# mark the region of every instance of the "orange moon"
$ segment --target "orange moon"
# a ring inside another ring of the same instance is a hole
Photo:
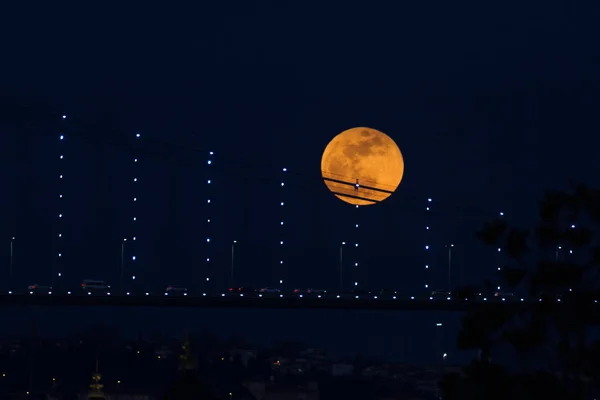
[[[394,141],[387,135],[375,129],[364,127],[356,127],[344,131],[333,138],[324,150],[321,161],[321,173],[327,187],[335,196],[347,203],[360,206],[371,205],[386,199],[397,189],[403,177],[404,171],[404,161],[401,151]]]

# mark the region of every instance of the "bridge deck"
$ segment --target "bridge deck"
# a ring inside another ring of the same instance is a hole
[[[454,301],[419,299],[410,300],[333,298],[306,298],[290,297],[286,298],[272,297],[216,297],[134,296],[91,296],[57,295],[48,296],[14,294],[10,295],[0,295],[0,306],[66,306],[87,307],[91,306],[114,307],[171,307],[194,308],[260,308],[283,309],[311,309],[386,310],[450,311],[459,312],[474,308],[487,307],[508,307],[523,306],[522,302],[496,302]]]

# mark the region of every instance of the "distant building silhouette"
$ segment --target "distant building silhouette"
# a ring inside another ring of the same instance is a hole
[[[102,376],[99,372],[98,363],[98,359],[96,359],[96,370],[92,377],[94,382],[89,386],[90,390],[87,396],[88,400],[106,400],[106,398],[103,391],[104,385],[100,383]]]
[[[161,398],[163,400],[190,400],[194,399],[213,400],[221,400],[214,392],[206,380],[201,377],[198,371],[196,358],[192,355],[191,346],[187,337],[182,346],[182,353],[180,357],[179,373],[174,383]]]

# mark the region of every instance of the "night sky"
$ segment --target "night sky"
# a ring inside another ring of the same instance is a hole
[[[34,124],[18,124],[4,112],[0,125],[0,172],[3,184],[0,259],[8,266],[10,237],[15,236],[15,286],[39,283],[74,286],[87,277],[119,282],[121,239],[136,235],[136,245],[126,247],[127,277],[136,274],[136,285],[154,288],[173,283],[204,289],[207,274],[214,290],[230,286],[231,242],[236,239],[236,284],[275,285],[282,273],[287,286],[338,288],[339,242],[357,240],[353,225],[360,220],[360,254],[347,251],[346,260],[360,259],[364,268],[356,278],[368,288],[393,287],[408,294],[425,294],[424,282],[435,288],[446,285],[447,243],[453,243],[454,283],[478,282],[494,274],[494,252],[476,242],[472,233],[501,210],[511,220],[523,225],[534,219],[537,201],[546,188],[565,188],[570,177],[596,185],[596,147],[600,52],[597,45],[599,8],[568,5],[564,2],[436,2],[418,4],[347,2],[314,5],[258,2],[220,2],[187,7],[117,4],[42,5],[4,10],[0,20],[3,104],[34,103],[41,111]],[[320,178],[320,157],[325,146],[337,133],[355,126],[368,126],[388,133],[402,149],[406,171],[396,194],[381,204],[356,210],[331,195]],[[423,271],[427,198],[432,198],[432,266],[427,277]],[[411,322],[426,329],[432,316],[403,316],[393,335]],[[302,315],[302,325],[332,320],[319,313]],[[281,238],[286,242],[283,256],[275,251]],[[281,256],[287,261],[284,273],[278,269]],[[109,142],[133,143],[135,150]],[[209,151],[214,151],[213,165],[207,165]],[[60,265],[55,256],[60,248],[64,256]],[[56,239],[59,229],[64,235],[61,246]],[[283,199],[280,183],[283,176],[286,184]],[[207,271],[205,259],[210,253],[211,269]],[[63,211],[62,228],[55,216]],[[207,217],[213,222],[210,232],[205,225]],[[210,250],[203,242],[211,235]],[[54,111],[56,119],[41,114]],[[284,234],[278,224],[285,219]]]

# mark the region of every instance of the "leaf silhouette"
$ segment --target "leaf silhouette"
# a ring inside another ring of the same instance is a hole
[[[544,393],[544,398],[580,398],[580,378],[568,381],[566,377],[581,377],[585,367],[585,375],[600,378],[600,342],[591,350],[586,337],[591,328],[600,328],[600,284],[600,190],[581,184],[573,184],[570,192],[548,191],[539,202],[539,221],[530,229],[516,227],[497,219],[486,223],[475,235],[481,242],[489,246],[500,247],[509,259],[501,269],[500,277],[504,285],[514,291],[521,290],[530,294],[532,302],[518,307],[491,307],[485,312],[473,308],[462,319],[456,345],[462,349],[477,349],[486,354],[492,354],[493,350],[508,345],[515,350],[521,362],[533,361],[537,369],[550,362],[559,375],[539,371],[534,374],[507,376],[494,372],[480,361],[463,370],[471,388],[491,387],[493,379],[504,379],[504,384],[515,387],[508,398],[532,398]],[[494,394],[483,395],[481,391],[469,398],[493,398]],[[490,288],[490,281],[485,281],[484,288]]]
[[[498,219],[492,222],[486,222],[480,231],[476,232],[475,236],[485,244],[488,245],[495,245],[499,243],[503,234],[504,234],[507,228],[507,224],[502,220]]]
[[[529,236],[528,230],[511,227],[508,234],[504,248],[507,253],[511,258],[515,259],[519,259],[524,256],[528,249],[527,241]]]
[[[527,275],[528,271],[520,267],[504,266],[501,270],[501,275],[507,286],[512,290],[518,287],[523,281]]]

